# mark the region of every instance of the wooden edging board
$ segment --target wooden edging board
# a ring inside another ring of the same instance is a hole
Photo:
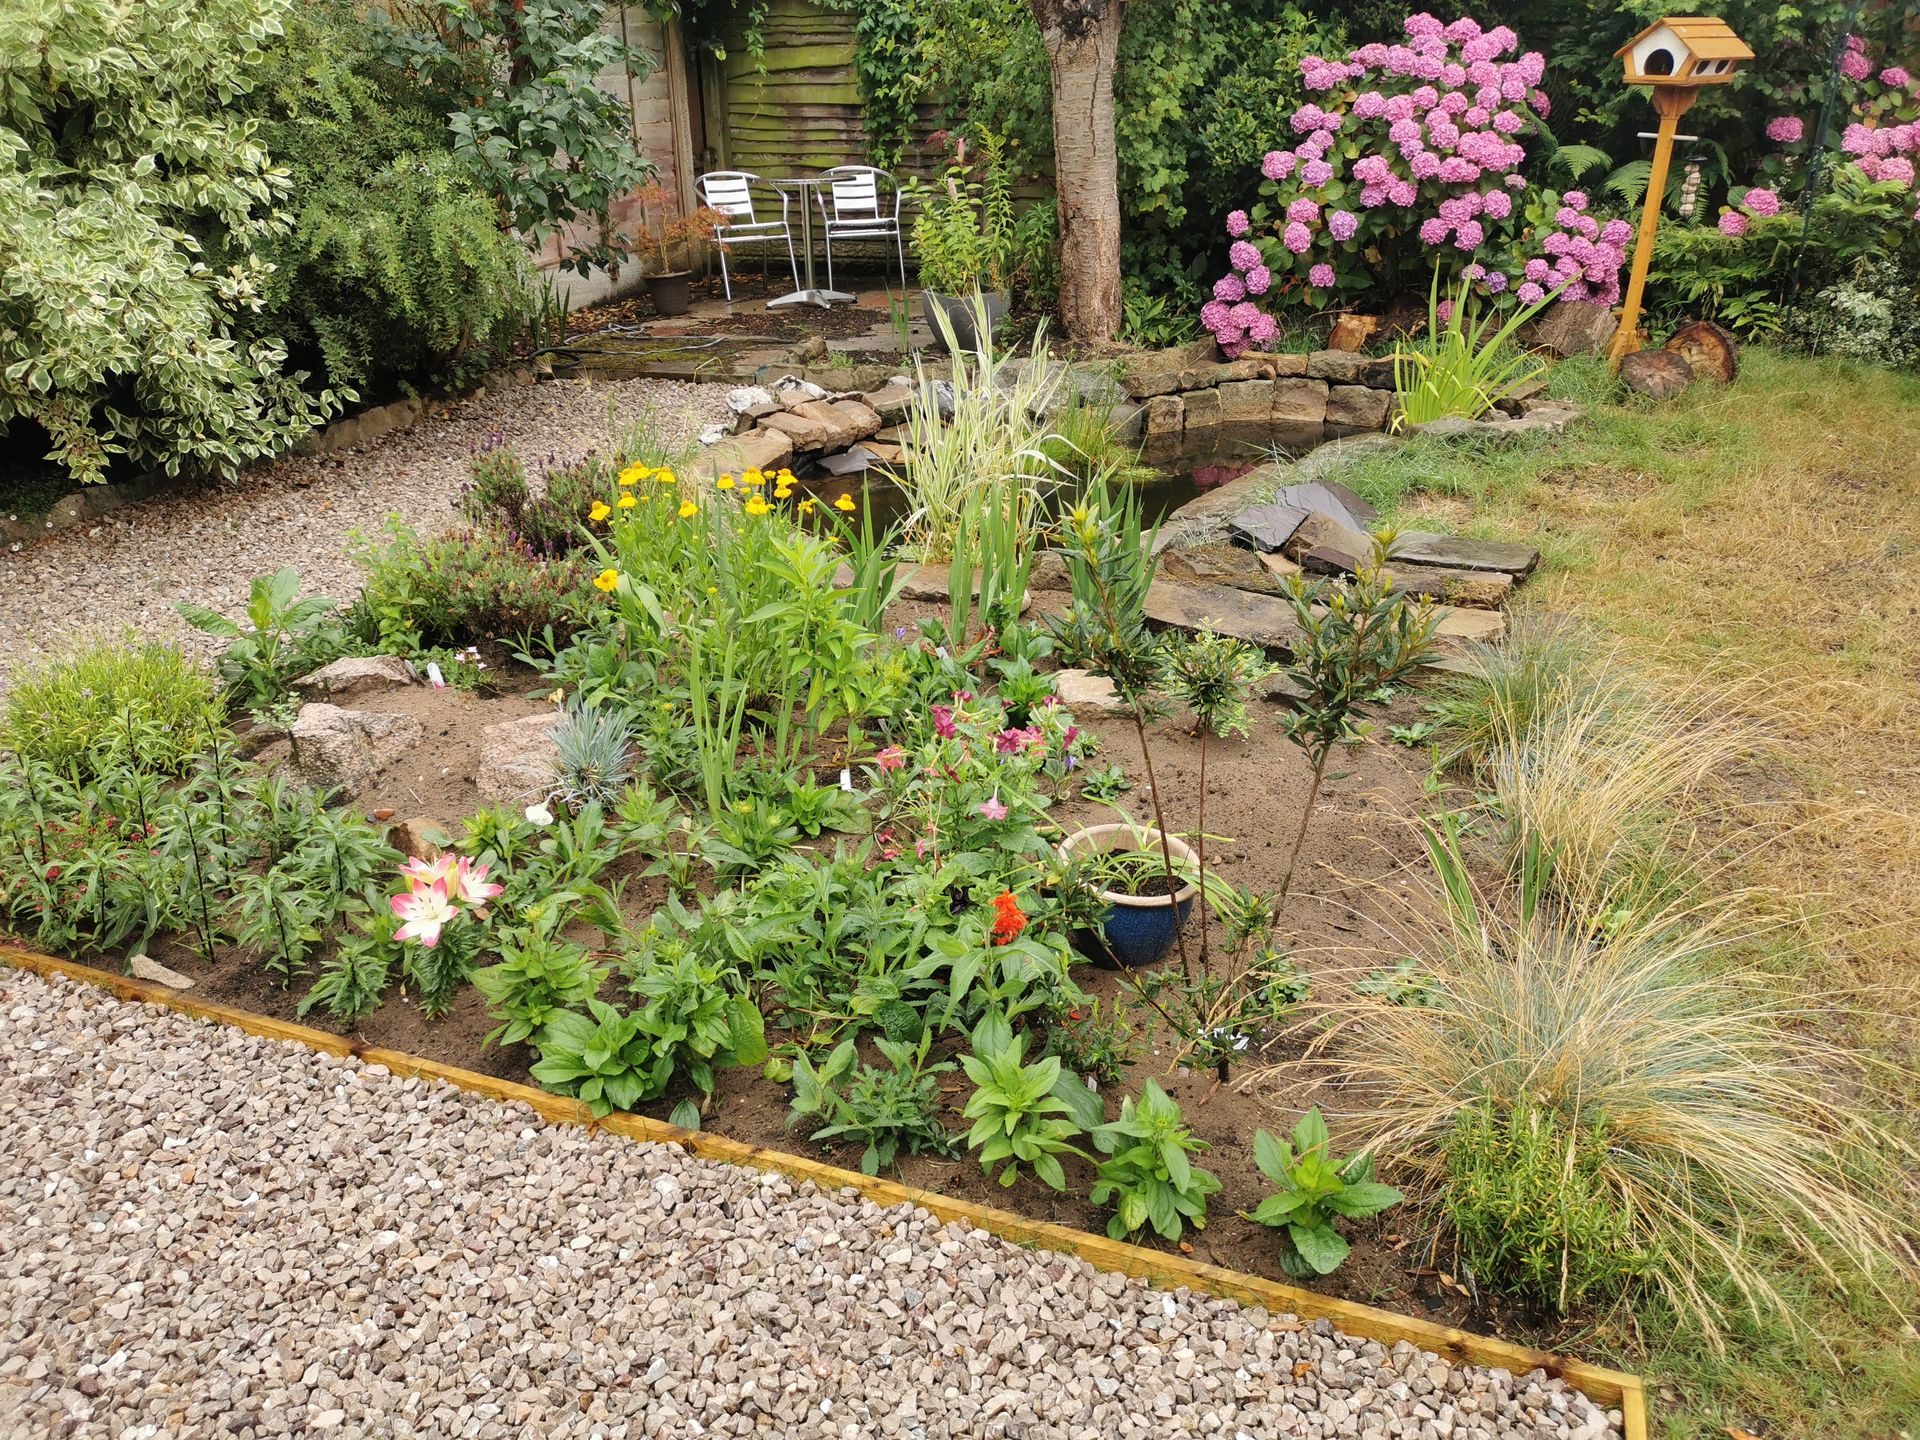
[[[383,1066],[396,1075],[440,1080],[486,1098],[525,1104],[550,1121],[588,1126],[644,1141],[676,1145],[697,1157],[771,1171],[830,1190],[851,1189],[883,1206],[914,1205],[945,1221],[960,1221],[1013,1242],[1080,1258],[1101,1270],[1117,1272],[1162,1289],[1185,1288],[1307,1319],[1326,1319],[1348,1335],[1391,1344],[1405,1340],[1453,1362],[1505,1368],[1516,1376],[1538,1368],[1580,1389],[1597,1404],[1622,1411],[1625,1440],[1648,1440],[1644,1383],[1636,1376],[1150,1249],[703,1132],[690,1131],[642,1116],[620,1113],[596,1121],[585,1104],[535,1088],[208,1001],[150,982],[0,944],[0,963],[44,976],[60,976],[192,1017],[228,1024],[254,1035]]]

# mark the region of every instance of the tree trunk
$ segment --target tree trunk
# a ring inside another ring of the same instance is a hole
[[[1029,0],[1050,60],[1055,169],[1061,244],[1060,309],[1068,336],[1079,345],[1098,346],[1114,341],[1122,322],[1119,246],[1120,227],[1113,85],[1123,13],[1123,0]]]

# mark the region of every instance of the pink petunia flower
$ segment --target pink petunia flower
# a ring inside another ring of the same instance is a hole
[[[987,801],[982,803],[978,808],[979,813],[988,820],[998,822],[1006,819],[1009,812],[1007,808],[1000,800],[997,792]]]
[[[878,768],[883,772],[895,771],[903,768],[906,762],[906,756],[903,748],[897,745],[887,747],[879,752],[876,757]]]

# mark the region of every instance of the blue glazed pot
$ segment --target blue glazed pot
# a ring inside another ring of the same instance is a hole
[[[1077,950],[1102,968],[1145,968],[1164,960],[1190,917],[1198,888],[1189,882],[1175,895],[1133,896],[1110,890],[1100,892],[1110,906],[1100,932],[1077,931],[1071,940]],[[1137,829],[1124,823],[1088,827],[1070,836],[1060,844],[1061,853],[1069,859],[1094,854],[1140,851],[1158,855],[1161,843],[1160,833],[1152,828]],[[1197,864],[1195,852],[1182,839],[1168,836],[1168,847],[1178,863]]]

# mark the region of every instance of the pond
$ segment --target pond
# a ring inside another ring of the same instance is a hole
[[[1270,461],[1295,459],[1323,442],[1319,439],[1282,446],[1268,436],[1244,435],[1220,431],[1209,435],[1205,441],[1170,452],[1159,452],[1146,461],[1148,472],[1134,482],[1142,498],[1144,517],[1149,524],[1162,520],[1190,502]],[[800,472],[799,489],[825,502],[845,493],[870,506],[876,526],[890,526],[905,517],[908,503],[905,491],[879,467],[837,476],[814,464]],[[1055,502],[1069,492],[1056,492]]]

